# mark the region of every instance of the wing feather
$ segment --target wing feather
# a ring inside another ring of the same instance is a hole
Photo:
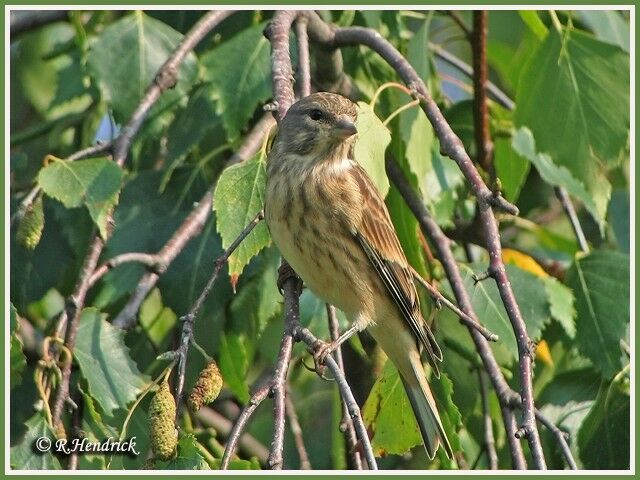
[[[354,166],[350,171],[359,187],[364,207],[362,218],[354,230],[353,234],[365,253],[403,317],[420,343],[426,350],[429,362],[433,368],[435,374],[439,376],[437,361],[442,361],[442,353],[433,334],[421,315],[419,300],[408,263],[394,229],[388,212],[382,199],[364,170],[359,166]]]

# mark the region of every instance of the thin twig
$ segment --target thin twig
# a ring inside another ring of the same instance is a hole
[[[289,420],[290,428],[293,435],[300,462],[300,469],[305,470],[310,470],[312,469],[307,451],[304,442],[303,434],[294,404],[291,397],[291,393],[289,384],[287,384],[287,394],[285,400],[286,413]]]
[[[556,196],[560,202],[570,222],[580,248],[582,252],[587,253],[591,250],[590,249],[573,204],[566,190],[562,187],[554,187],[554,189]]]
[[[270,395],[274,398],[273,416],[274,422],[272,443],[267,465],[272,469],[279,470],[283,468],[284,435],[285,423],[285,406],[286,388],[285,384],[294,341],[293,333],[299,322],[299,307],[300,285],[296,278],[290,277],[282,285],[284,299],[283,312],[285,325],[274,373],[272,378]],[[286,267],[290,268],[283,259],[281,268]]]
[[[457,12],[452,10],[445,11],[449,16],[459,27],[467,38],[470,39],[472,36],[472,32],[470,28],[465,24],[463,20]]]
[[[227,262],[230,256],[264,217],[262,209],[249,224],[248,223],[238,236],[224,252],[215,260],[212,274],[199,296],[191,307],[189,312],[180,318],[182,322],[182,328],[179,346],[177,352],[178,372],[175,383],[175,389],[174,396],[176,400],[176,416],[179,417],[185,378],[187,358],[190,344],[193,342],[193,332],[195,320],[204,302],[210,293],[215,283],[222,268]]]
[[[126,263],[139,263],[159,272],[167,268],[160,263],[159,262],[161,261],[157,255],[137,252],[128,252],[114,257],[97,267],[93,273],[89,281],[89,287],[93,286],[99,279],[112,269],[117,267]]]
[[[469,78],[473,78],[473,67],[463,61],[440,46],[433,43],[429,42],[427,47],[439,58],[468,76]],[[487,91],[493,96],[494,100],[502,106],[510,110],[515,109],[515,104],[507,95],[492,82],[486,83]]]
[[[489,405],[487,384],[484,370],[478,369],[477,371],[480,388],[481,398],[483,413],[483,418],[485,438],[485,446],[489,460],[489,469],[494,470],[498,469],[498,459],[497,455],[492,422]]]
[[[427,281],[412,267],[410,267],[414,278],[426,289],[434,300],[443,304],[458,316],[463,323],[469,327],[474,329],[489,341],[493,342],[497,342],[499,339],[498,335],[492,332],[461,310],[445,297],[432,285]]]
[[[345,401],[341,398],[342,412],[342,418],[340,426],[340,430],[344,433],[353,468],[357,470],[363,470],[361,455],[357,448],[357,435]],[[340,334],[338,321],[335,307],[329,304],[326,304],[328,323],[331,340],[333,341],[337,340]],[[342,347],[338,346],[333,353],[337,364],[341,371],[345,373],[342,351]]]

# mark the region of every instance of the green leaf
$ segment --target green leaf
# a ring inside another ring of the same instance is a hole
[[[538,12],[534,10],[519,10],[518,13],[522,20],[534,34],[538,39],[543,40],[546,36],[548,32],[548,29],[539,17]]]
[[[136,365],[129,355],[129,350],[124,343],[124,332],[112,326],[103,317],[95,308],[87,308],[82,311],[79,325],[74,355],[87,382],[91,396],[96,399],[106,414],[111,416],[117,408],[126,408],[129,403],[134,400],[140,392],[148,383],[148,378],[140,373]]]
[[[491,278],[475,283],[472,277],[473,273],[482,271],[483,265],[473,263],[472,268],[462,266],[461,271],[466,289],[471,297],[472,304],[481,324],[499,336],[501,344],[507,347],[513,359],[518,359],[518,353],[516,339],[510,321],[495,283]],[[526,326],[529,337],[533,340],[540,338],[542,327],[550,320],[550,311],[545,286],[540,278],[513,265],[507,264],[506,271]]]
[[[18,336],[19,324],[17,320],[17,312],[13,304],[10,304],[10,330],[11,334],[10,347],[10,389],[17,385],[21,384],[22,380],[22,373],[26,365],[26,360],[22,348],[23,345],[21,340]]]
[[[590,358],[605,377],[609,378],[623,367],[621,360],[620,340],[625,338],[630,319],[630,260],[627,255],[612,251],[594,251],[588,255],[576,257],[566,276],[566,283],[575,292],[577,315],[576,324],[576,341],[581,353]]]
[[[167,134],[167,157],[166,161],[168,165],[163,176],[160,190],[164,191],[175,169],[179,167],[190,152],[197,147],[199,142],[219,126],[220,120],[216,112],[214,102],[211,97],[211,85],[206,85],[191,94],[187,106],[176,117],[169,127]]]
[[[576,313],[574,302],[575,300],[572,290],[553,277],[544,277],[542,280],[544,284],[549,303],[551,317],[558,321],[570,338],[574,338],[576,331],[575,321]]]
[[[282,299],[276,284],[278,276],[277,270],[280,262],[280,256],[276,248],[270,248],[256,258],[257,268],[252,271],[250,276],[247,272],[242,279],[247,281],[238,286],[238,292],[231,301],[229,310],[234,319],[234,326],[252,338],[258,338],[266,326],[268,321],[280,310]]]
[[[357,124],[358,134],[354,151],[355,160],[364,168],[373,181],[382,197],[385,197],[389,188],[389,182],[386,174],[385,165],[385,151],[391,140],[391,134],[387,128],[376,115],[369,105],[364,102],[358,102],[358,111]]]
[[[580,450],[580,457],[586,469],[629,469],[630,462],[630,386],[627,368],[616,376],[611,383],[603,382],[595,402],[586,418],[583,422],[578,434],[578,443]]]
[[[536,143],[532,133],[527,127],[523,127],[514,132],[512,139],[512,144],[514,151],[530,161],[536,168],[543,180],[551,185],[564,187],[570,195],[579,199],[584,203],[586,208],[595,216],[600,207],[590,193],[587,186],[579,179],[573,175],[569,169],[557,163],[546,153],[538,153]]]
[[[413,447],[422,444],[422,440],[415,416],[399,375],[395,367],[391,361],[387,361],[381,374],[372,388],[362,410],[363,419],[368,430],[372,431],[372,446],[377,457],[387,454],[403,454]]]
[[[212,83],[215,89],[215,96],[217,100],[217,112],[221,115],[223,124],[230,140],[236,139],[254,113],[258,105],[266,101],[271,95],[271,81],[270,44],[263,34],[266,23],[262,23],[243,30],[229,40],[224,42],[213,50],[202,55],[201,62],[205,69],[205,78]]]
[[[502,192],[507,200],[514,202],[518,199],[521,190],[525,182],[530,169],[530,163],[515,151],[508,139],[500,137],[495,139],[494,146],[494,163],[497,175],[500,180]]]
[[[245,403],[249,400],[249,389],[246,381],[246,377],[248,368],[248,358],[246,346],[241,337],[237,333],[231,332],[221,332],[219,351],[219,365],[224,381],[240,402]]]
[[[617,47],[598,41],[588,34],[569,28],[561,34],[555,30],[551,31],[532,57],[522,72],[516,98],[515,122],[517,126],[527,126],[533,134],[538,151],[548,155],[555,166],[567,169],[573,177],[583,184],[588,194],[580,197],[603,229],[611,188],[606,176],[606,169],[618,165],[629,135],[629,55]]]
[[[127,120],[131,115],[147,89],[152,83],[158,70],[173,52],[184,36],[164,23],[146,15],[141,11],[135,11],[106,27],[91,46],[88,56],[88,66],[92,75],[96,80],[104,96],[113,110],[115,119],[121,123]],[[152,112],[160,111],[180,99],[186,94],[197,77],[198,67],[195,55],[190,53],[180,65],[176,86],[164,92],[147,117],[153,117]]]
[[[112,208],[117,204],[123,176],[123,171],[119,166],[105,157],[95,158],[73,162],[68,162],[49,156],[52,162],[40,170],[38,177],[38,184],[46,194],[62,203],[68,208],[73,208],[86,205],[93,220],[98,227],[103,238],[107,238],[107,217]]]
[[[57,458],[53,456],[50,450],[45,453],[41,453],[36,450],[36,442],[41,438],[47,438],[53,446],[56,440],[54,433],[47,423],[45,416],[43,412],[36,412],[26,423],[27,430],[24,439],[17,445],[10,449],[10,464],[12,469],[27,470],[42,470],[61,469],[61,466]]]
[[[181,434],[178,444],[176,457],[168,461],[156,461],[153,468],[160,470],[210,470],[210,467],[200,453],[197,440],[192,434]]]
[[[260,157],[260,153],[246,161],[228,168],[220,175],[214,194],[214,208],[216,212],[217,229],[222,238],[223,249],[227,249],[236,239],[242,231],[256,216],[263,207],[266,178],[265,162]],[[229,274],[233,281],[241,274],[244,268],[254,256],[271,243],[270,237],[264,222],[260,222],[231,255],[228,260]]]
[[[630,32],[629,23],[625,21],[620,12],[613,10],[582,10],[577,13],[581,20],[585,22],[588,26],[600,40],[617,45],[624,50],[628,52],[630,43]]]
[[[169,333],[171,333],[176,325],[177,315],[169,308],[163,305],[161,294],[159,288],[154,288],[141,305],[139,315],[139,323],[149,338],[156,348],[167,347],[166,343],[170,340]]]

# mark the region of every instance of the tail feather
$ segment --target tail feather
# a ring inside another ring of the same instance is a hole
[[[401,372],[401,376],[405,390],[412,406],[424,443],[429,459],[433,459],[437,450],[439,445],[442,445],[449,459],[453,459],[453,451],[443,427],[440,417],[437,410],[435,401],[425,376],[421,362],[411,354],[411,370],[407,371]]]

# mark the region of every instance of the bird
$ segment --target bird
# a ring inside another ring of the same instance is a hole
[[[270,235],[282,256],[304,283],[317,297],[343,311],[351,323],[350,327],[332,342],[323,344],[322,359],[354,334],[366,328],[398,370],[417,421],[428,457],[433,459],[440,444],[449,458],[453,459],[453,451],[444,429],[421,359],[421,352],[425,356],[435,375],[439,377],[438,363],[443,360],[442,352],[421,313],[419,300],[409,264],[400,244],[384,201],[368,174],[354,159],[354,148],[357,136],[357,107],[350,99],[334,93],[318,92],[304,97],[292,105],[279,123],[277,133],[267,157],[264,205],[265,218]]]

